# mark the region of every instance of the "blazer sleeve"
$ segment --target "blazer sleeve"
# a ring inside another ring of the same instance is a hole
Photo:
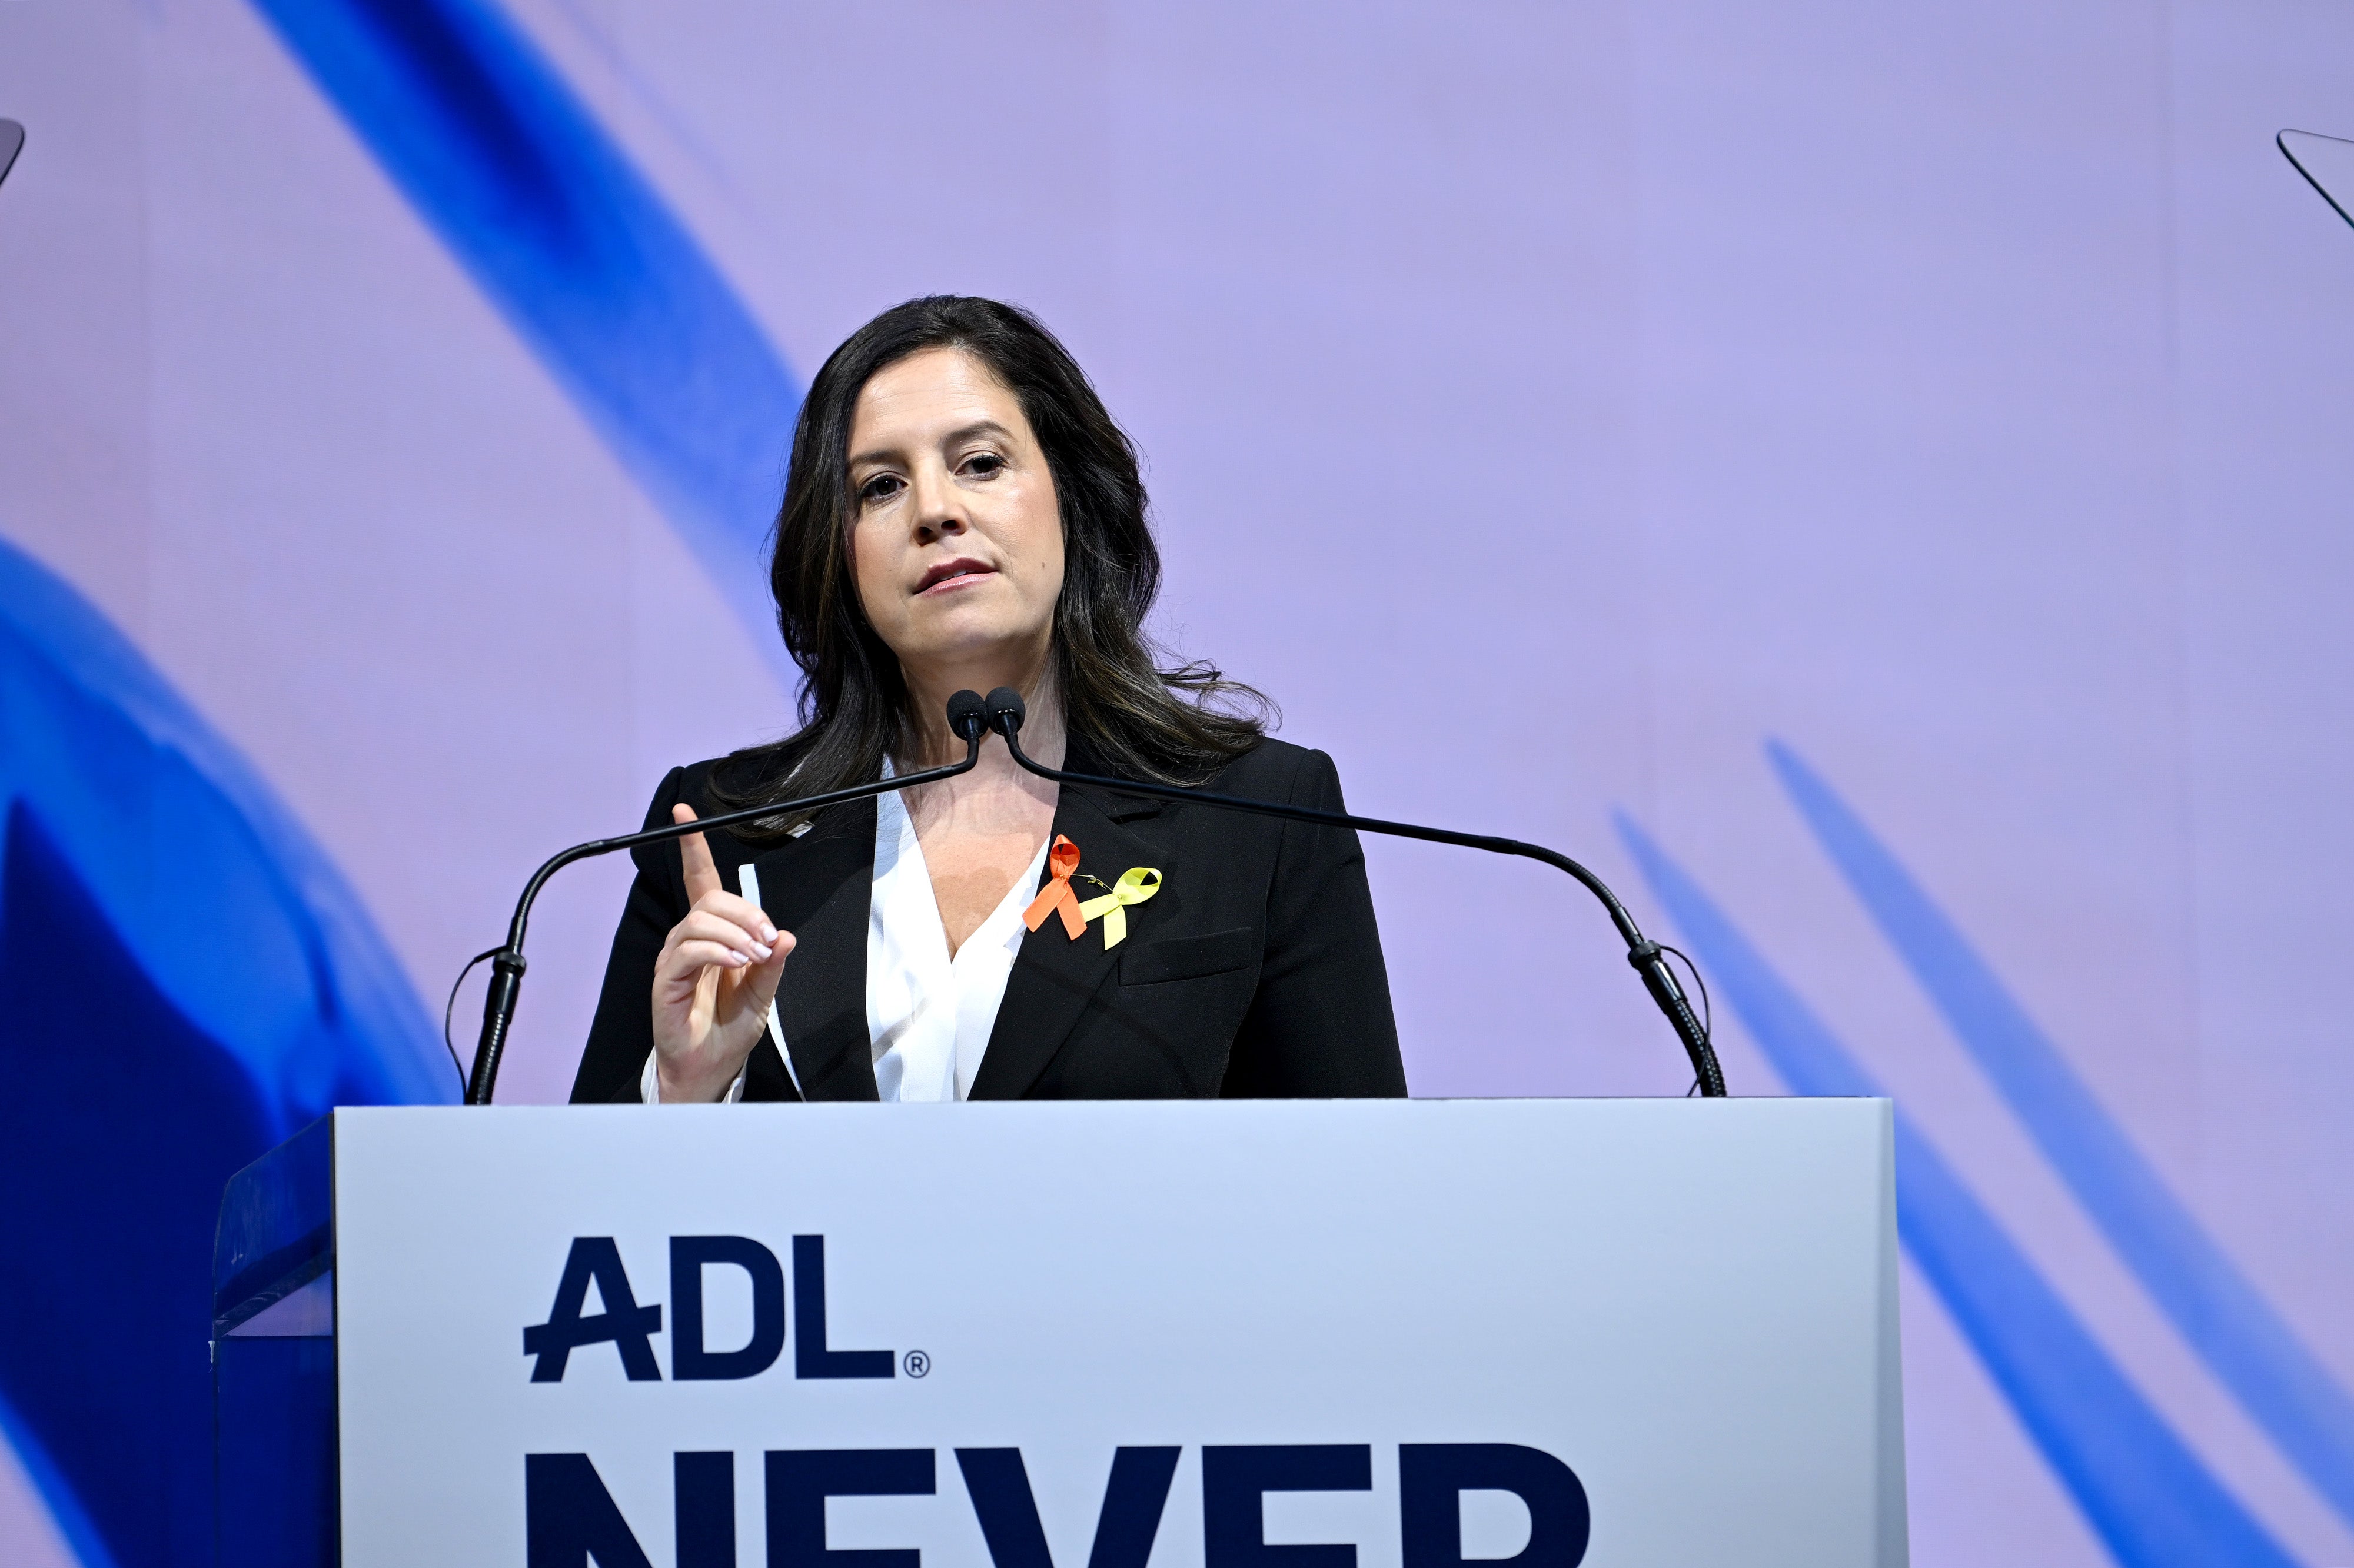
[[[573,1103],[638,1102],[644,1063],[653,1048],[652,1005],[653,969],[670,930],[686,913],[681,854],[674,841],[635,846],[631,853],[637,870],[612,946],[599,999],[570,1097]],[[684,768],[673,768],[664,779],[646,813],[645,828],[667,825],[684,788]]]
[[[1257,991],[1235,1040],[1221,1093],[1227,1097],[1404,1097],[1407,1092],[1380,941],[1362,849],[1353,830],[1286,822],[1268,896],[1267,935]],[[1345,810],[1335,767],[1328,754],[1310,750],[1285,798],[1291,803],[1335,812]]]

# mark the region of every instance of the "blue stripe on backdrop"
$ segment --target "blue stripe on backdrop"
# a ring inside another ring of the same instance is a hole
[[[1767,747],[1771,761],[1811,830],[1980,1067],[2109,1241],[2192,1348],[2342,1517],[2354,1522],[2354,1403],[2190,1214],[1953,922],[1845,803],[1790,748],[1777,742]]]
[[[1900,1108],[1895,1129],[1900,1225],[1902,1240],[2035,1443],[2115,1560],[2127,1568],[2285,1568],[2293,1559],[2197,1457],[2127,1378],[1983,1204]],[[1701,886],[1623,814],[1617,826],[1654,889],[1779,1074],[1796,1094],[1872,1097],[1883,1092]]]
[[[759,551],[777,505],[800,394],[784,363],[713,262],[529,40],[493,5],[475,0],[255,0],[256,5],[376,160],[671,522],[790,687],[792,676],[777,636]]]
[[[0,1251],[0,1397],[16,1446],[86,1563],[139,1568],[211,1561],[210,1257],[219,1199],[228,1175],[335,1104],[454,1101],[458,1086],[426,1012],[349,888],[260,781],[97,612],[38,564],[0,541],[0,1191],[8,1194],[9,1245]]]
[[[79,1499],[49,1457],[45,1446],[32,1429],[8,1407],[5,1395],[0,1395],[0,1441],[13,1452],[20,1468],[47,1506],[56,1529],[80,1568],[119,1568],[101,1534],[82,1510]]]

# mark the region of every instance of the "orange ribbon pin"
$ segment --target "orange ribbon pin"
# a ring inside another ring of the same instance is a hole
[[[1080,850],[1066,836],[1057,834],[1048,857],[1052,879],[1027,908],[1023,918],[1030,930],[1036,931],[1050,913],[1059,913],[1067,936],[1075,941],[1087,927],[1070,881],[1080,862]]]

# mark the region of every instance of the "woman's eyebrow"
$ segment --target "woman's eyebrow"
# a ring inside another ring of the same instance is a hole
[[[1010,440],[1013,434],[1008,429],[993,419],[983,418],[967,424],[949,432],[942,439],[941,445],[945,447],[956,445],[979,437],[991,436]]]
[[[950,447],[979,437],[993,437],[1010,441],[1013,438],[1010,429],[993,419],[983,418],[970,422],[949,432],[939,440],[941,447]],[[875,449],[850,456],[845,466],[854,470],[862,465],[892,463],[903,461],[903,454],[897,447]]]

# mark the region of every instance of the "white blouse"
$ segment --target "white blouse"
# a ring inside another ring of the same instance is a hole
[[[882,1101],[945,1101],[969,1098],[1026,928],[1022,916],[1035,894],[1052,838],[1044,843],[998,906],[952,956],[916,828],[898,793],[878,796],[866,956],[866,1008],[876,1086]],[[642,1100],[649,1105],[659,1101],[656,1057],[650,1052],[641,1080]],[[798,1091],[800,1086],[772,1002],[768,1027]],[[760,896],[756,869],[748,862],[738,872],[741,895],[757,905]],[[740,1101],[746,1079],[740,1072],[724,1097],[728,1104]]]
[[[1013,966],[1027,931],[1022,916],[1034,896],[1049,845],[1043,842],[1023,874],[952,957],[913,820],[896,793],[879,797],[867,947],[866,1003],[877,1090],[884,1101],[966,1100],[990,1040]]]

